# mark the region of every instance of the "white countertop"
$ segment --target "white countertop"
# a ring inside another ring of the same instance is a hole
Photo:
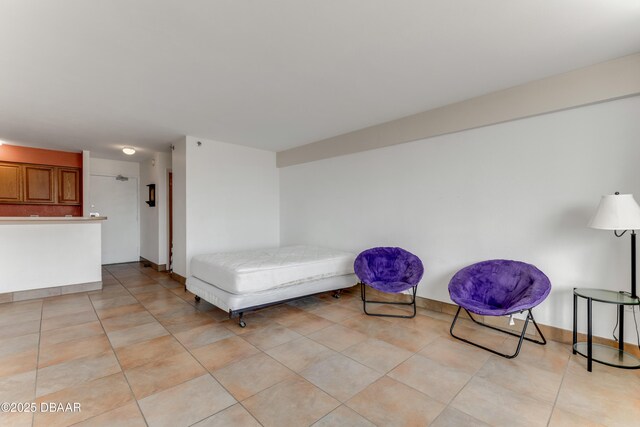
[[[37,217],[0,217],[0,224],[31,224],[54,223],[73,223],[96,222],[108,219],[104,216],[100,217],[50,217],[41,216]]]

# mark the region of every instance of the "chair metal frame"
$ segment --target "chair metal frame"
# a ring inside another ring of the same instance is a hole
[[[366,300],[366,289],[368,285],[361,281],[360,283],[361,289],[361,298],[363,302],[363,307],[364,313],[370,316],[384,317],[401,318],[414,318],[417,312],[416,305],[416,299],[417,285],[412,286],[412,300],[409,302],[383,301]],[[372,313],[368,312],[366,307],[367,303],[372,304],[376,304],[399,305],[404,306],[408,305],[413,307],[413,315],[399,315],[376,313]]]
[[[506,334],[519,338],[518,344],[515,353],[511,354],[502,353],[477,343],[473,342],[461,337],[457,336],[453,333],[454,327],[458,319],[460,312],[463,307],[459,306],[451,325],[450,330],[450,334],[455,338],[464,342],[483,349],[497,355],[510,359],[517,357],[519,353],[524,340],[540,345],[546,345],[547,342],[543,334],[533,316],[531,309],[505,314],[508,315],[527,311],[527,314],[521,334],[519,334],[499,328],[477,321],[465,307],[464,309],[473,322],[481,326]],[[542,341],[536,340],[531,338],[525,337],[526,332],[529,321],[531,321],[542,339]]]

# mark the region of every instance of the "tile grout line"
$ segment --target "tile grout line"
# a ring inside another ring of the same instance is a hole
[[[243,407],[247,412],[259,425],[263,426],[263,424],[244,406],[240,400],[236,399],[230,391],[222,384],[215,377],[200,361],[188,348],[169,331],[171,335],[202,367],[213,379],[217,383],[236,401],[236,403]],[[190,425],[192,426],[202,421],[212,417],[235,405],[230,405],[230,406],[212,414]],[[254,346],[257,350],[264,354],[268,356],[263,350],[259,348]],[[229,331],[233,333],[235,337],[239,337],[245,341],[242,337],[236,334],[232,331]],[[185,300],[185,301],[191,305],[197,310],[197,306],[194,304],[192,304]],[[216,323],[221,323],[217,321],[211,316]],[[204,345],[196,348],[200,348],[205,346],[209,344]],[[188,292],[185,288],[184,293]],[[151,312],[150,314],[155,318],[155,317]],[[177,298],[183,299],[176,295]]]
[[[404,359],[396,364],[390,369],[385,372],[381,372],[376,369],[365,364],[342,352],[356,346],[360,344],[358,343],[352,345],[337,353],[342,355],[359,364],[376,372],[381,374],[380,378],[387,375],[390,372],[414,356],[418,354],[418,352],[412,353],[408,358]],[[379,341],[385,342],[387,341],[379,340],[376,338],[370,338],[375,339]],[[387,344],[392,345],[394,344],[387,343]],[[401,350],[406,350],[405,348]]]
[[[347,404],[348,401],[344,403],[340,406],[344,406],[347,408],[360,416],[366,420],[370,422],[375,426],[377,426],[377,425],[374,421],[363,414],[362,414],[355,409],[347,405]]]
[[[571,362],[571,355],[569,355],[562,377],[559,387],[550,412],[548,420],[546,425],[549,426],[554,412],[556,408],[557,402],[568,370]]]
[[[348,408],[365,419],[373,423],[374,422],[354,409],[348,406],[347,402],[352,399],[355,395],[343,402],[333,396],[328,392],[312,383],[300,374],[294,371],[292,371],[305,381],[317,388],[340,403],[340,405],[318,420],[313,423],[316,423],[341,406]],[[380,372],[344,354],[343,351],[344,351],[358,344],[356,343],[346,348],[341,351],[337,351],[321,343],[306,335],[301,336],[307,338],[314,342],[323,346],[334,352],[347,358],[364,367],[371,369],[377,373],[380,373]],[[380,377],[371,383],[372,384],[384,377],[387,377],[395,381],[398,381],[386,375],[392,370],[410,358],[416,355],[434,341],[441,336],[436,336],[417,351],[413,352],[411,350],[403,349],[412,353],[409,357],[396,365],[392,369],[385,373],[381,373]],[[395,347],[395,344],[388,343],[388,342],[368,335],[360,331],[351,328],[339,322],[332,323],[334,324],[318,330],[319,331],[326,329],[332,326],[338,325],[348,329],[353,330],[367,336],[368,339],[373,339],[384,342]],[[399,381],[399,382],[431,400],[438,402],[440,402],[435,399],[418,390],[411,386]],[[391,325],[395,325],[392,321],[386,321]],[[341,320],[344,321],[350,319],[350,318]],[[302,309],[308,313],[310,311]],[[264,390],[267,390],[274,386],[272,386]],[[280,345],[285,345],[288,343],[284,343]],[[442,410],[446,409],[447,405]],[[318,332],[316,330],[312,333]],[[326,319],[332,322],[332,320]],[[362,391],[362,390],[356,394],[356,395]]]
[[[40,318],[40,325],[38,333],[38,346],[35,370],[34,397],[34,404],[37,398],[37,387],[38,381],[39,365],[40,349],[42,330],[42,326],[44,307],[44,298],[42,302]],[[35,423],[35,410],[31,417],[31,425],[33,426]]]
[[[344,403],[337,399],[326,391],[312,383],[299,373],[290,368],[271,356],[264,350],[258,347],[254,346],[259,352],[272,359],[293,373],[294,376],[298,377],[312,386],[317,388],[328,396],[337,401],[339,405],[331,411],[319,419],[313,422],[314,424],[332,412]],[[283,379],[274,384],[247,397],[243,400],[238,402],[255,420],[255,417],[243,403],[243,402],[256,395],[272,388],[288,380],[287,379]],[[283,345],[285,345],[295,340],[305,338],[325,347],[338,354],[340,353],[308,337],[308,335],[300,334],[300,337],[271,348],[270,349]],[[331,324],[310,333],[309,335],[339,324],[327,319],[333,324]],[[287,329],[291,329],[287,326],[280,323],[276,320],[272,319],[277,324]],[[310,313],[308,310],[300,309],[304,313]],[[241,335],[234,335],[243,339]],[[263,424],[256,419],[261,426]],[[293,308],[299,308],[297,307],[289,306]],[[227,365],[228,366],[234,363]]]
[[[488,358],[483,365],[478,369],[476,371],[469,379],[452,398],[447,404],[443,404],[443,403],[437,400],[412,386],[401,381],[394,379],[387,374],[392,371],[390,371],[382,375],[380,378],[385,377],[398,382],[408,387],[431,400],[440,403],[444,405],[443,409],[433,421],[434,422],[450,405],[457,396],[475,376],[480,370],[489,360]],[[413,353],[407,360],[412,357],[416,355],[425,348],[437,339],[439,337],[436,337],[416,352]],[[353,408],[348,407],[353,410],[360,415],[366,418],[363,414],[361,414],[353,409]],[[473,417],[471,418],[478,419],[473,416],[463,411],[467,415]],[[348,328],[346,325],[341,325],[343,326]],[[506,337],[502,342],[506,341]],[[388,323],[393,324],[392,321]],[[378,338],[368,337],[371,338],[376,339]],[[344,402],[345,405],[348,402]],[[456,408],[451,407],[455,410]],[[392,345],[394,344],[388,343]],[[353,346],[347,347],[349,348]],[[349,356],[344,355],[347,357]],[[400,362],[403,363],[405,362]]]
[[[402,382],[394,379],[388,376],[387,374],[396,367],[415,355],[427,346],[432,342],[440,336],[437,336],[432,340],[424,346],[420,348],[417,352],[411,352],[410,350],[406,350],[413,354],[403,361],[399,363],[386,373],[381,373],[381,377],[379,377],[369,385],[373,384],[382,378],[387,377],[404,385],[410,388],[431,400],[438,402],[440,402],[431,397],[409,385]],[[348,406],[347,402],[352,399],[355,395],[349,398],[344,402],[338,399],[325,390],[318,386],[312,383],[300,374],[287,367],[287,369],[291,370],[305,381],[317,388],[332,398],[340,403],[340,405],[321,418],[321,419],[328,415],[340,406],[344,406],[348,408],[369,421],[373,423],[373,421],[368,418],[354,409]],[[347,355],[343,354],[343,350],[344,351],[358,344],[357,343],[344,349],[341,351],[337,351],[307,336],[303,335],[301,337],[307,338],[327,348],[332,351],[345,357],[366,368],[371,369],[377,373],[380,373],[380,372],[352,358]],[[336,325],[342,326],[342,327],[353,330],[367,336],[368,339],[375,339],[387,343],[387,344],[395,346],[395,345],[379,339],[368,335],[364,333],[353,329],[339,322],[335,322],[335,323],[319,330],[319,331]],[[265,389],[266,391],[277,384],[276,384]],[[394,323],[390,321],[387,322],[391,325],[394,325]],[[362,390],[355,394],[358,395]],[[284,343],[280,345],[285,345],[288,343]],[[317,420],[313,423],[316,423],[320,420]],[[348,320],[347,318],[342,320]],[[446,410],[446,404],[445,407]]]
[[[331,411],[319,419],[314,421],[313,424],[317,423],[319,421],[323,418],[331,413],[341,406],[345,406],[346,402],[343,402],[336,398],[326,391],[312,383],[307,379],[297,372],[293,370],[276,359],[272,357],[264,350],[258,347],[254,346],[256,349],[266,356],[272,359],[293,373],[294,376],[298,377],[307,383],[316,388],[338,402],[340,404]],[[288,379],[283,379],[265,389],[251,395],[241,401],[236,399],[237,403],[241,405],[260,425],[264,425],[258,421],[246,406],[242,403],[252,397],[256,395],[279,385]],[[336,325],[340,325],[340,323],[336,323],[329,319],[324,318],[329,321],[333,323],[332,324],[311,333],[310,334],[317,332]],[[316,343],[324,346],[325,345],[316,341],[304,334],[300,334],[301,336],[297,339],[305,338],[309,339]],[[199,360],[185,347],[185,348],[199,363]],[[328,347],[326,347],[337,354],[343,354]],[[277,320],[273,320],[278,324],[288,329],[288,327],[277,322]],[[233,397],[233,396],[221,383],[220,385]],[[361,414],[360,415],[357,411],[353,411],[366,419],[368,419]],[[306,313],[310,312],[307,310],[301,309]],[[234,335],[243,339],[241,335]],[[354,362],[358,363],[366,367],[359,362],[354,360]],[[285,345],[289,342],[280,344],[281,345]],[[213,374],[211,373],[205,368],[210,374],[213,377]],[[216,414],[213,414],[206,418],[208,418]],[[386,374],[382,374],[380,378],[385,375]],[[239,361],[233,363],[239,363]],[[343,327],[347,326],[342,325]],[[342,356],[349,357],[344,355]],[[217,379],[214,378],[217,382]],[[352,410],[354,409],[348,408]],[[197,421],[199,422],[203,420]]]
[[[127,286],[121,283],[119,279],[115,278],[129,293],[132,296],[141,304],[142,304],[146,311],[157,321],[164,327],[160,321],[152,313],[148,311],[146,307],[144,307],[143,303],[139,301],[137,297],[130,292]],[[202,366],[205,370],[206,371],[219,383],[215,377],[213,377],[213,374],[206,369],[200,362],[191,352],[190,350],[183,345],[180,341],[176,339],[185,350]],[[353,410],[353,409],[346,405],[347,401],[350,400],[349,398],[348,400],[344,402],[341,401],[337,399],[330,394],[326,391],[321,388],[318,389],[320,390],[340,403],[341,404],[337,406],[344,406],[352,410]],[[283,365],[286,369],[290,370],[293,374],[301,378],[306,382],[316,387],[315,385],[298,373],[292,370],[285,365]],[[429,342],[422,347],[416,352],[412,352],[412,355],[407,358],[408,359],[419,353],[421,350],[425,348],[439,337],[434,337],[434,339]],[[420,394],[425,396],[430,399],[439,402],[431,397],[409,385],[405,384],[402,382],[400,382],[404,385],[414,390]],[[341,352],[330,349],[331,350],[346,357],[363,366],[367,367],[368,366],[364,365],[358,361],[349,357],[350,356],[345,355]],[[251,396],[247,397],[247,399],[255,395],[278,385],[287,380],[282,380],[277,383],[271,386],[266,389],[254,394]],[[175,297],[186,302],[198,310],[196,305],[191,303],[185,299],[180,297],[176,293]],[[341,323],[334,323],[331,325],[329,325],[324,328],[319,329],[318,331],[328,328],[328,327],[336,325],[340,325],[346,328],[352,329],[347,326],[346,326]],[[242,401],[236,401],[253,417],[253,414],[243,405]],[[271,357],[267,352],[257,347],[256,347],[259,351],[269,357]],[[387,376],[388,372],[386,373],[382,373],[382,375],[377,379],[379,379],[386,376],[389,378],[394,379],[390,377]],[[368,420],[364,415],[354,410],[354,412]],[[450,405],[446,403],[445,407],[438,416],[440,416],[443,411]],[[226,391],[233,397],[233,395],[221,384],[220,384],[225,390]],[[184,382],[170,387],[171,388],[181,384],[183,384],[191,380],[188,380]],[[213,416],[218,413],[214,413],[203,419],[203,420],[208,418]],[[319,343],[312,338],[308,338],[319,344],[324,346],[324,344],[320,343]],[[172,332],[168,331],[171,336],[175,338]],[[475,376],[475,374],[470,378],[465,385]],[[242,336],[236,334],[235,336],[242,338]],[[302,334],[301,333],[301,338],[304,337],[308,337]],[[154,280],[155,281],[154,277],[146,276]],[[377,339],[377,338],[368,336],[368,338]],[[306,312],[308,313],[310,311],[302,309]],[[390,325],[393,325],[393,322],[389,322]],[[455,398],[455,396],[453,397],[449,403]],[[404,362],[404,361],[399,363],[396,366]],[[276,360],[276,362],[281,364],[280,362]],[[196,424],[202,420],[200,420],[195,423]],[[381,340],[385,343],[387,341]],[[388,344],[393,345],[395,344],[388,343]],[[350,346],[346,348],[349,348],[354,346]],[[145,273],[141,271],[142,275],[143,274]],[[160,284],[162,287],[162,283],[157,283]],[[458,393],[462,390],[463,386]],[[139,295],[143,295],[145,293],[143,293]],[[283,327],[287,327],[284,324]],[[286,343],[281,344],[284,345],[288,343]],[[318,421],[320,420],[316,420],[314,423]],[[226,407],[222,410],[227,409]],[[330,414],[326,414],[325,416],[329,415]],[[395,367],[391,369],[392,371]],[[333,410],[330,412],[329,413],[333,412]],[[334,410],[336,409],[338,408],[334,408]],[[316,332],[318,332],[317,331],[313,331]],[[325,417],[320,418],[321,419]],[[342,319],[345,320],[347,319]],[[135,399],[135,394],[134,397]],[[220,412],[223,410],[219,411]]]
[[[117,279],[116,279],[130,294],[138,303],[142,305],[145,310],[172,336],[176,341],[205,371],[214,381],[218,384],[239,404],[244,407],[239,400],[237,400],[229,390],[221,384],[205,366],[198,360],[196,356],[192,354],[190,350],[179,340],[175,337],[173,333],[167,329],[157,317],[147,309],[141,301],[135,295],[130,292],[128,288]],[[192,426],[221,412],[229,408],[234,405],[229,406],[224,408],[197,421],[189,426]],[[157,393],[173,388],[186,383],[193,380],[195,378],[191,378],[178,384],[173,385],[167,389],[161,390]],[[195,305],[191,304],[187,301],[177,295],[173,295],[177,298],[181,300],[186,302],[200,312]],[[162,284],[158,282],[150,276],[146,275],[144,272],[140,271],[144,275],[152,279],[166,290]],[[255,419],[255,417],[245,408],[250,415]],[[210,316],[214,322],[219,323],[211,316]],[[136,403],[138,400],[134,395],[134,399],[136,399]],[[258,420],[255,420],[261,425]],[[238,335],[233,334],[237,337]],[[259,348],[258,350],[262,352]]]
[[[228,393],[233,397],[233,395],[221,384],[216,379],[211,372],[209,372],[193,353],[179,340],[165,327],[163,323],[159,321],[157,317],[149,311],[139,299],[132,293],[130,289],[121,282],[121,279],[115,277],[107,268],[102,271],[114,278],[115,283],[111,283],[114,285],[117,284],[127,290],[127,293],[135,299],[138,303],[143,305],[144,310],[167,331],[172,338],[177,340],[181,347],[185,349],[187,353],[191,355],[195,359],[198,364],[204,368],[205,372],[209,373],[218,384]],[[470,377],[458,391],[435,417],[432,422],[433,423],[442,417],[445,411],[450,408],[453,410],[458,410],[463,413],[476,420],[478,419],[475,416],[468,414],[462,409],[453,408],[452,404],[456,399],[474,378],[482,378],[477,375],[490,360],[492,356],[484,362]],[[183,298],[177,292],[172,292],[172,288],[165,287],[165,283],[161,281],[160,277],[156,278],[145,274],[142,268],[137,269],[131,265],[131,270],[136,272],[151,279],[152,282],[160,286],[174,295],[166,294],[173,300],[173,296],[195,308],[195,310],[203,314],[209,314],[209,311],[200,311],[198,305],[192,302],[193,298]],[[552,417],[557,405],[562,388],[569,372],[569,368],[571,361],[571,356],[569,356],[569,360],[563,370],[560,383],[555,394],[555,398],[552,403],[547,400],[542,400],[536,397],[530,396],[529,397],[537,401],[548,404],[551,403],[551,410],[546,423],[548,427],[551,423]],[[41,353],[43,317],[45,302],[43,299],[40,312],[38,336],[38,345],[36,363],[36,382],[34,386],[35,390],[34,395],[37,391],[37,384],[39,372],[39,357],[45,357],[46,352]],[[300,338],[306,338],[326,347],[327,346],[308,336],[313,334],[322,331],[336,325],[340,326],[344,328],[352,329],[352,328],[341,323],[331,321],[330,319],[326,319],[333,323],[332,324],[319,329],[306,335],[304,334],[300,334]],[[393,371],[396,367],[405,362],[412,357],[419,354],[423,350],[433,343],[439,337],[436,337],[423,346],[417,351],[412,353],[409,357],[392,368],[385,373],[382,373],[381,378],[385,377],[393,379],[388,374]],[[343,406],[348,409],[353,411],[357,414],[368,420],[368,418],[347,405],[347,402],[352,399],[350,398],[343,402],[334,398],[339,404],[338,406],[330,411],[319,419],[310,424],[316,423],[328,416],[333,412]],[[147,423],[146,419],[140,407],[138,400],[133,393],[132,389],[121,365],[115,349],[109,339],[110,348],[115,354],[122,372],[133,396],[144,421]],[[102,321],[98,315],[97,317],[97,311],[89,294],[90,292],[85,291],[84,293],[90,301],[93,311],[101,325],[102,331],[106,334]],[[345,354],[342,353],[358,344],[353,344],[341,351],[337,351],[331,348],[329,349],[334,352],[342,355],[362,365],[367,366]],[[274,360],[279,363],[294,373],[295,376],[316,387],[315,385],[297,372],[275,359]],[[286,381],[286,379],[278,382],[277,383],[246,398],[245,401],[258,394],[271,389]],[[225,410],[230,408],[235,405],[231,405],[229,406],[202,419],[203,420],[196,421],[196,424],[213,417]],[[420,394],[425,396],[433,401],[437,401],[424,393],[401,381],[398,381],[403,385],[414,390]],[[255,418],[242,402],[235,400],[243,409],[247,411],[254,420]],[[271,349],[263,350],[257,347],[256,348],[260,352],[255,354],[263,354],[273,359],[267,352],[267,351]],[[80,421],[81,422],[86,422],[86,421],[97,417],[110,411],[106,411],[96,415],[92,416],[86,420]],[[129,277],[133,280],[133,276],[126,276],[127,272],[123,271],[124,275],[122,281]],[[170,387],[164,390],[173,388],[192,380],[192,379]],[[212,317],[215,323],[220,323],[221,321],[215,318],[213,314],[208,317]],[[232,329],[231,331],[234,335],[246,341],[242,335],[235,334]],[[34,413],[31,418],[33,426],[35,423],[35,417],[36,413]],[[139,293],[140,296],[149,295],[150,291]],[[318,387],[318,389],[333,398],[331,394]],[[276,318],[269,319],[279,324],[276,317]],[[114,410],[126,406],[126,404],[110,410]],[[371,339],[379,339],[365,334],[364,334]],[[199,346],[192,349],[194,351],[204,346]],[[166,286],[171,286],[167,281]],[[288,328],[285,324],[281,326]],[[279,345],[285,345],[288,343],[283,343]],[[303,309],[307,313],[311,312]],[[55,328],[52,330],[61,329],[59,328]],[[352,330],[363,333],[354,329]],[[172,313],[171,309],[168,313]],[[163,316],[162,312],[159,316]],[[445,335],[440,335],[438,336],[442,337]],[[256,418],[256,422],[260,423]],[[234,362],[235,363],[241,362],[240,361]],[[393,323],[390,324],[397,326]],[[385,342],[387,341],[381,340],[381,341]],[[503,343],[507,340],[506,338]],[[503,387],[498,384],[496,385]],[[393,344],[389,343],[391,345],[395,345]]]
[[[110,347],[116,359],[121,370],[122,375],[127,383],[130,390],[132,396],[143,418],[143,420],[147,426],[149,425],[140,407],[137,399],[134,393],[116,352],[111,341],[108,336],[107,332],[104,328],[102,321],[102,319],[98,316],[97,311],[90,297],[89,298],[90,302],[94,312],[106,337],[109,342]],[[126,406],[126,404],[119,407],[101,413],[87,419],[88,420],[104,414],[112,410],[120,408]],[[126,289],[122,284],[118,278],[117,278],[107,269],[110,275],[114,277],[117,282]]]
[[[221,383],[215,377],[212,372],[209,371],[191,351],[184,346],[178,339],[174,337],[196,361],[200,364],[211,377],[236,401],[236,403],[243,407],[247,412],[259,425],[264,426],[249,410],[240,400],[236,399],[234,395]],[[242,339],[250,345],[251,345],[264,355],[270,357],[268,354],[258,347],[254,346],[239,335],[235,334],[232,330],[230,332],[234,333],[234,337],[238,337],[238,338]],[[230,406],[210,415],[203,419],[198,421],[190,426],[190,427],[206,419],[210,418],[234,405]],[[193,349],[201,348],[209,344],[204,345]],[[279,384],[286,380],[281,380],[276,384]],[[259,393],[255,393],[255,394],[248,397],[245,400],[253,396]],[[227,365],[228,367],[234,363],[231,363]],[[272,388],[271,386],[266,389]],[[288,369],[290,368],[284,366]],[[235,363],[241,362],[239,361]]]
[[[243,404],[241,400],[236,399],[234,395],[221,383],[215,377],[212,372],[211,372],[205,367],[204,367],[196,356],[192,354],[190,350],[186,349],[186,347],[184,348],[191,354],[194,359],[198,361],[198,362],[217,383],[232,397],[236,400],[237,404],[238,404],[243,407],[252,418],[260,425],[264,427],[264,425],[255,417],[253,413],[251,413],[247,407]],[[255,348],[260,352],[265,355],[269,357],[271,357],[265,352],[261,349],[255,346],[252,346]],[[222,409],[222,410],[210,415],[204,419],[207,419],[227,409],[227,408]],[[275,384],[267,388],[268,389],[286,380],[282,380]],[[233,335],[242,339],[249,344],[252,345],[245,340],[240,336],[238,335]],[[259,393],[260,392],[258,392],[244,399],[245,400]],[[201,420],[191,425],[192,426],[203,420]],[[229,364],[225,366],[229,366],[233,364],[231,363]],[[233,363],[238,363],[242,360],[238,361]],[[285,366],[285,368],[289,369],[290,370],[289,368]],[[200,346],[202,347],[197,347],[200,348],[205,346]],[[178,342],[180,341],[176,339]],[[279,363],[281,362],[275,361]],[[230,407],[233,406],[232,404]]]
[[[346,405],[346,402],[342,403],[340,401],[340,405],[329,412],[308,427],[312,427],[342,407],[346,408],[348,410],[352,411],[367,421],[368,421],[375,426],[375,423],[371,420],[365,416],[361,414],[352,408]]]
[[[409,358],[412,357],[417,354],[423,349],[425,348],[434,341],[438,337],[434,337],[434,339],[427,343],[423,346],[417,351],[413,352],[411,352],[411,356],[409,356]],[[351,358],[348,356],[343,354],[342,351],[345,351],[343,350],[339,352],[337,350],[336,353],[340,354],[346,357],[347,357],[357,363],[363,365],[358,361],[356,360]],[[393,367],[391,370],[386,373],[380,373],[382,374],[381,377],[384,376],[386,376],[387,373],[394,369]],[[266,352],[265,350],[259,349],[261,352],[267,354],[267,356],[269,356]],[[294,371],[293,371],[297,376],[301,377],[301,375]],[[329,326],[333,326],[334,325],[330,325],[328,326],[320,329],[320,330],[328,328]],[[418,390],[415,391],[419,392],[419,393],[424,395],[425,394]],[[470,381],[475,375],[474,373],[469,380]],[[347,402],[341,402],[341,405],[345,404]],[[181,298],[187,302],[190,302],[186,300],[187,299]],[[301,336],[302,337],[306,337],[303,333]],[[309,381],[302,377],[302,378],[307,382]],[[336,324],[340,325],[340,323],[333,323]],[[368,337],[371,338],[375,339],[375,337]],[[402,363],[404,362],[399,362],[398,365]],[[286,345],[286,343],[284,343],[281,345]],[[190,353],[191,353],[188,349],[186,350]],[[452,402],[455,397],[454,395],[454,398],[451,400]],[[394,344],[388,343],[391,345],[393,345]],[[354,347],[352,346],[351,346],[347,348]],[[336,350],[330,349],[333,351],[335,351]],[[408,386],[411,388],[413,388],[414,387]],[[284,325],[282,326],[286,327],[286,325]],[[343,325],[342,325],[344,327],[348,327]],[[312,340],[314,339],[310,338],[308,338]],[[322,345],[324,344],[320,343],[318,343]],[[444,406],[448,406],[448,404]],[[430,396],[426,396],[429,397],[430,399]],[[180,298],[179,295],[178,298]],[[308,312],[309,311],[305,310],[306,311]],[[364,365],[362,366],[367,366],[365,365]],[[461,387],[464,388],[464,387],[465,386]],[[323,392],[325,391],[323,390],[322,390]],[[331,396],[330,393],[329,396]],[[358,415],[363,415],[361,414],[360,414]],[[466,382],[465,385],[466,387]]]
[[[136,300],[138,304],[140,304],[149,315],[153,317],[155,321],[167,331],[169,335],[173,337],[188,353],[188,351],[180,341],[176,339],[174,335],[158,320],[154,314],[150,312],[138,298],[131,292],[127,286],[120,281],[121,279],[118,278],[110,272],[116,281]],[[129,386],[131,390],[134,399],[147,425],[148,423],[144,414],[139,405],[139,401],[132,389],[127,376],[126,377],[125,370],[124,370],[120,364],[122,370],[123,375]],[[167,289],[159,282],[150,276],[146,275],[143,271],[138,269],[139,268],[131,267],[138,271],[142,274],[151,279],[156,283],[165,289]],[[165,390],[181,385],[187,382],[192,380],[193,378],[174,385]],[[114,347],[109,339],[112,348],[117,359],[119,364],[120,362]],[[144,340],[139,343],[143,343],[151,340]],[[200,364],[200,362],[192,355],[196,361]],[[175,295],[175,298],[182,299],[176,295]],[[102,326],[102,321],[100,318],[99,320]],[[205,371],[209,372],[208,371],[205,367]],[[158,392],[164,391],[163,389]],[[196,422],[203,421],[200,420]],[[106,335],[106,329],[105,332]]]
[[[324,393],[331,398],[339,403],[339,405],[328,413],[324,415],[320,418],[308,426],[310,426],[316,423],[323,418],[328,415],[340,406],[344,405],[342,402],[321,388],[312,383],[301,375],[289,368],[283,365],[301,379],[312,386]],[[273,388],[288,380],[289,379],[283,379],[272,385],[250,396],[239,402],[253,417],[253,414],[249,410],[242,402],[243,402],[260,393],[264,392]],[[260,424],[264,426],[261,422]]]
[[[40,368],[39,365],[40,353],[40,349],[42,341],[42,333],[45,331],[42,331],[43,316],[45,301],[48,299],[43,297],[42,302],[40,320],[40,325],[38,335],[38,348],[37,353],[36,366],[35,370],[36,372],[36,376],[34,388],[34,401],[38,398],[37,393],[37,384],[38,376]],[[35,414],[37,411],[32,414],[32,427],[35,422]],[[53,331],[64,328],[66,327],[60,327],[58,328],[53,328],[45,332]],[[91,302],[87,292],[83,292],[78,295],[86,294],[91,304]],[[86,322],[78,325],[83,325],[89,322]],[[50,298],[60,297],[58,296],[54,296]],[[68,342],[76,341],[75,339]],[[79,326],[77,325],[70,325],[73,326]],[[49,366],[54,366],[53,364]]]
[[[484,421],[479,420],[473,415],[468,413],[463,410],[456,408],[451,405],[457,397],[464,389],[476,376],[480,371],[489,361],[493,355],[491,355],[470,377],[465,383],[451,399],[446,405],[439,415],[434,419],[434,423],[442,414],[446,409],[450,408],[454,410],[457,410],[461,412],[474,419],[484,423]],[[505,340],[506,342],[506,337]],[[469,344],[464,344],[467,345]]]

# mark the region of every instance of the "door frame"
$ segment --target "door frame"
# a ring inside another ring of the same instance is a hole
[[[172,273],[173,269],[173,176],[172,169],[167,169],[167,238],[167,246],[168,244],[167,253],[167,261],[166,270]]]

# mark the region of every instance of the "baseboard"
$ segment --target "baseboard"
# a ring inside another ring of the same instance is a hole
[[[147,265],[157,271],[161,272],[166,271],[166,264],[157,264],[143,257],[140,257],[140,262],[147,266]]]
[[[22,301],[63,295],[75,293],[92,291],[102,289],[102,281],[93,282],[45,288],[4,293],[0,294],[0,303],[5,303]]]
[[[451,315],[455,315],[459,306],[454,304],[417,296],[416,299],[416,305],[422,308]],[[571,345],[573,342],[573,332],[569,330],[537,323],[545,337],[550,340]],[[520,319],[513,319],[516,325],[509,325],[509,320],[508,316],[474,316],[475,319],[483,323],[519,332],[522,330],[524,321]],[[611,339],[601,337],[593,336],[593,343],[610,346],[610,347],[618,348],[618,343]],[[636,343],[625,342],[625,351],[640,358],[640,351]],[[388,299],[407,300],[410,296],[403,294],[384,294],[373,289],[371,291],[380,295],[384,295]],[[534,327],[529,327],[527,331],[527,335],[536,336],[537,332]],[[578,333],[578,341],[586,341],[586,334]],[[460,314],[462,318],[469,318],[464,312]]]
[[[171,278],[176,281],[183,285],[186,285],[186,278],[174,272],[171,272],[170,275]]]

